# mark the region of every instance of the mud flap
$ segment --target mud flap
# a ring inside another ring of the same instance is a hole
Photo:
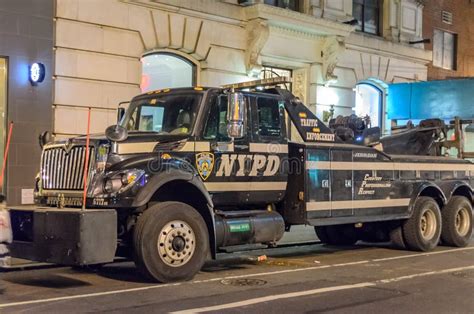
[[[9,209],[13,233],[13,241],[10,246],[11,256],[35,261],[67,265],[86,265],[113,262],[117,245],[117,218],[115,209],[87,209],[83,211],[75,208],[58,209],[46,207],[18,207]]]

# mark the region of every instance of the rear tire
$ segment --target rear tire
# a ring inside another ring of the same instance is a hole
[[[136,266],[144,275],[151,279],[162,282],[171,282],[191,279],[202,268],[209,251],[209,239],[207,227],[201,215],[192,207],[186,204],[178,202],[164,202],[154,205],[145,211],[138,219],[134,232],[134,251]]]
[[[472,212],[472,204],[466,197],[460,196],[453,196],[443,209],[442,212],[442,228],[441,237],[443,244],[458,247],[464,247],[468,245],[472,234]]]
[[[412,250],[421,251],[429,251],[433,249],[438,245],[440,238],[442,226],[441,213],[438,205],[436,201],[429,197],[418,197],[415,202],[412,215],[409,219],[405,221],[402,227],[404,240],[407,247]]]

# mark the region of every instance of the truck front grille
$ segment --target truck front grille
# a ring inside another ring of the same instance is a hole
[[[82,190],[84,182],[83,178],[86,154],[86,146],[73,146],[68,152],[65,147],[59,147],[47,148],[43,151],[41,168],[42,180],[42,188],[46,190]],[[89,173],[93,166],[95,153],[94,147],[90,147],[89,152]]]

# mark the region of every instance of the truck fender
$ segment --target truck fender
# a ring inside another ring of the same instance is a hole
[[[213,208],[213,203],[210,195],[202,182],[198,179],[197,179],[193,173],[187,172],[180,170],[171,169],[153,176],[151,178],[148,182],[140,191],[137,195],[132,205],[134,207],[138,207],[146,205],[150,200],[156,191],[167,183],[174,181],[185,181],[193,185],[200,190],[203,195],[206,199],[209,205]]]
[[[431,182],[422,182],[419,186],[415,188],[410,201],[409,208],[410,217],[413,211],[414,204],[417,198],[421,196],[429,196],[435,199],[439,205],[440,209],[446,204],[447,200],[446,196],[442,189],[437,185]]]
[[[459,194],[468,197],[468,199],[472,202],[474,201],[473,198],[473,190],[470,185],[465,182],[461,181],[455,181],[453,182],[443,182],[440,186],[440,187],[444,192],[447,197],[447,201],[449,201],[454,194],[460,189],[467,191],[467,195]]]
[[[166,184],[175,181],[185,181],[190,184],[191,184],[199,190],[206,200],[207,204],[206,209],[210,219],[208,228],[212,255],[214,259],[216,255],[215,221],[212,198],[201,180],[192,173],[176,169],[168,169],[168,170],[153,176],[137,195],[132,205],[134,207],[140,207],[146,205],[157,191]]]

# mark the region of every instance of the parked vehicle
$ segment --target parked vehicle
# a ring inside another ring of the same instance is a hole
[[[380,241],[392,240],[397,245],[411,250],[428,251],[436,247],[442,238],[443,244],[460,247],[468,244],[472,231],[474,164],[466,160],[432,156],[389,155],[373,147],[344,143],[297,98],[286,90],[276,87],[281,81],[275,79],[231,85],[220,88],[188,88],[159,90],[134,97],[117,126],[108,127],[105,135],[90,136],[90,161],[86,205],[82,204],[83,173],[86,156],[86,136],[44,144],[35,197],[35,207],[10,207],[13,230],[12,256],[67,265],[86,265],[112,262],[116,255],[131,257],[146,276],[164,282],[190,279],[200,270],[206,259],[231,246],[258,243],[274,245],[292,225],[308,224],[314,226],[320,241],[335,245],[349,245],[359,240]],[[290,120],[304,143],[289,142],[288,137]],[[262,91],[255,86],[267,86]]]

